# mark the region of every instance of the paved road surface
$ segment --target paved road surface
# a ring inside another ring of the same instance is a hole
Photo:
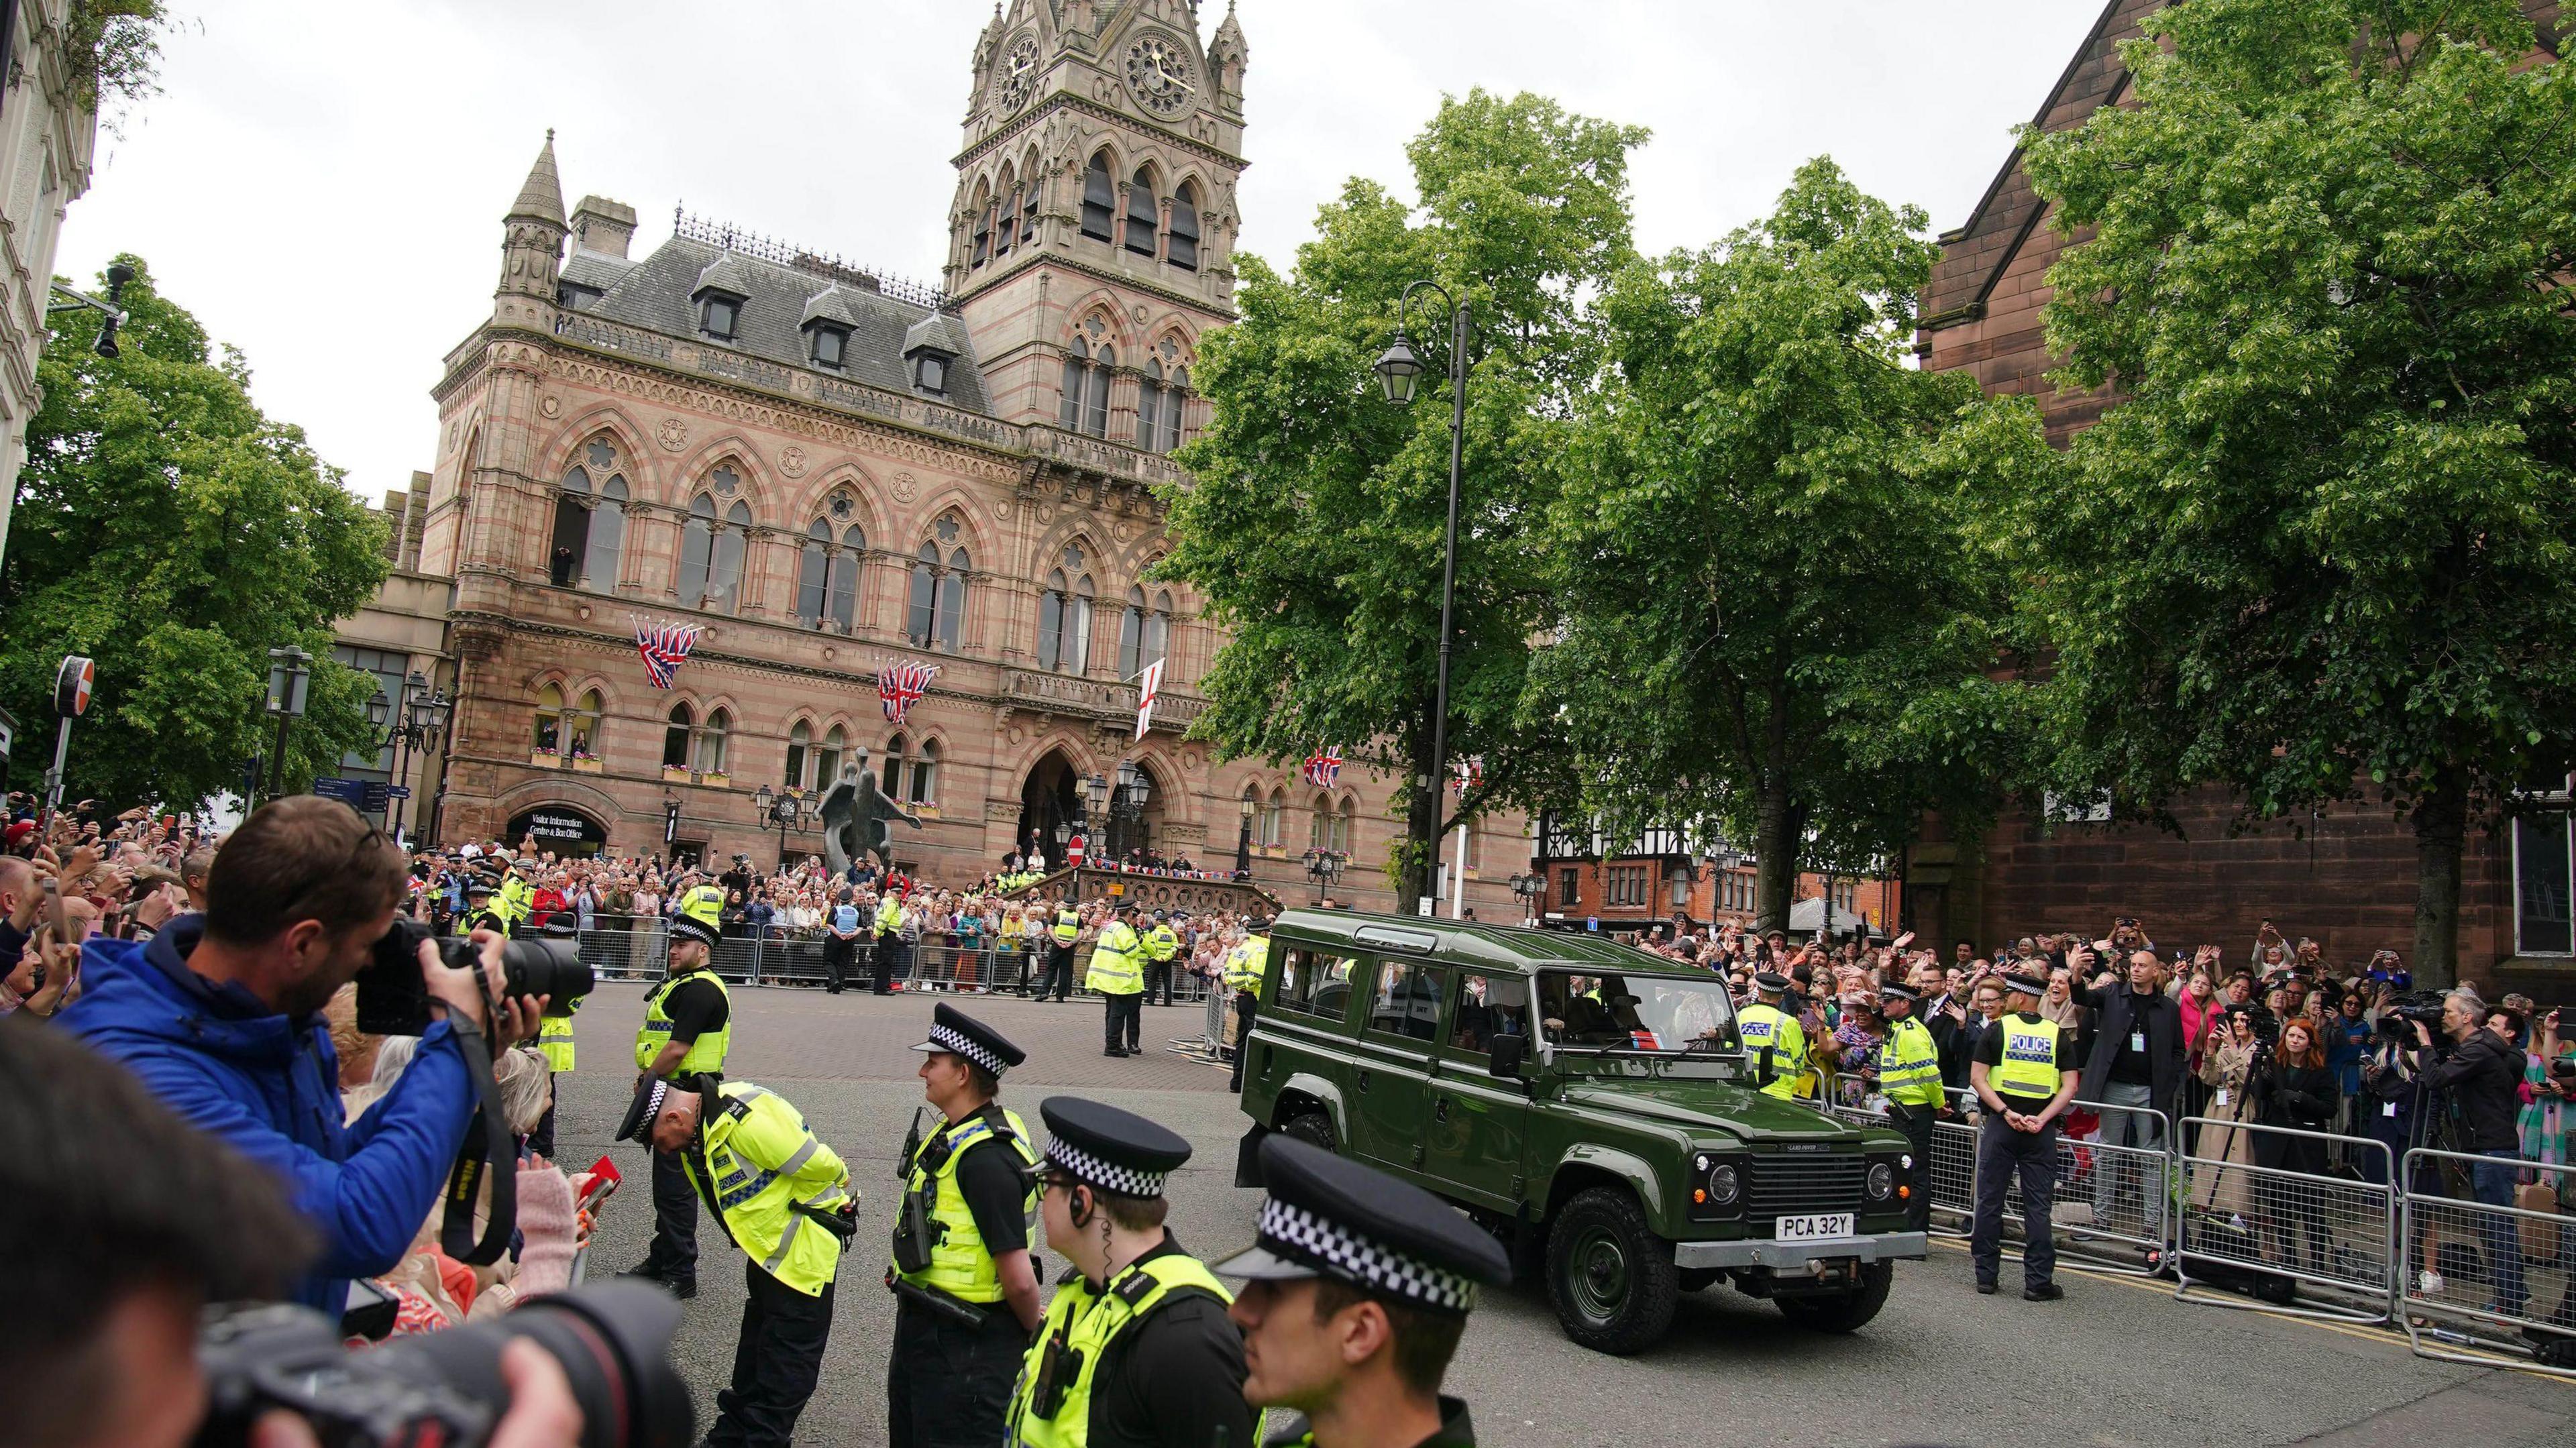
[[[1554,1448],[1945,1443],[1983,1448],[2314,1443],[2339,1448],[2499,1448],[2576,1442],[2576,1389],[2518,1374],[2419,1361],[2391,1336],[2177,1303],[2148,1285],[2064,1273],[2068,1298],[2048,1306],[1974,1295],[1964,1253],[1939,1247],[1927,1262],[1901,1264],[1891,1303],[1868,1329],[1840,1339],[1789,1329],[1771,1307],[1718,1288],[1686,1299],[1665,1343],[1632,1360],[1587,1353],[1563,1339],[1539,1289],[1490,1294],[1468,1330],[1449,1385],[1472,1401],[1484,1441]],[[879,1283],[896,1194],[894,1163],[919,1090],[912,1077],[930,1003],[791,988],[736,989],[732,1075],[781,1090],[853,1167],[865,1225],[844,1265],[823,1381],[800,1426],[800,1443],[873,1446],[885,1444],[883,1377],[893,1302]],[[1173,1186],[1173,1230],[1203,1256],[1249,1243],[1259,1194],[1230,1186],[1242,1120],[1216,1069],[1161,1052],[1162,1042],[1201,1028],[1202,1007],[1146,1008],[1146,1056],[1118,1061],[1100,1056],[1100,1006],[969,997],[958,1000],[1032,1052],[1004,1095],[1037,1128],[1035,1102],[1060,1090],[1095,1096],[1170,1124],[1198,1149]],[[594,1160],[626,1104],[641,989],[605,982],[577,1019],[582,1069],[562,1085],[559,1143],[567,1161]],[[677,1352],[700,1405],[701,1432],[729,1368],[743,1291],[740,1260],[702,1220],[701,1294],[689,1305]],[[601,1224],[593,1271],[605,1274],[639,1261],[650,1234],[650,1199],[640,1147],[616,1149],[629,1183]]]

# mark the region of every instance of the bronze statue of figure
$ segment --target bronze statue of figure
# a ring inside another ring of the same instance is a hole
[[[824,859],[833,874],[844,874],[854,862],[873,852],[879,864],[890,867],[889,820],[899,819],[919,831],[923,821],[884,793],[868,768],[869,751],[862,746],[844,763],[839,781],[830,789],[821,807]]]

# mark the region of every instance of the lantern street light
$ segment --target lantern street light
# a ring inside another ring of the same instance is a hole
[[[302,716],[306,709],[311,655],[299,647],[288,645],[270,649],[268,653],[271,665],[266,711],[276,719],[272,756],[266,793],[271,800],[282,792],[285,742],[289,719]]]
[[[1546,879],[1542,874],[1513,874],[1509,882],[1512,893],[1523,902],[1525,924],[1535,924],[1538,918],[1539,906],[1546,890]]]
[[[1316,903],[1320,904],[1325,894],[1338,882],[1347,861],[1347,854],[1337,850],[1310,848],[1303,857],[1306,874],[1316,893]]]
[[[1237,878],[1248,878],[1250,873],[1251,832],[1258,802],[1248,793],[1240,800],[1241,831],[1239,836],[1237,857],[1234,872]]]
[[[790,791],[776,790],[764,783],[755,792],[753,799],[756,813],[779,830],[779,867],[782,872],[788,870],[788,837],[791,830],[801,833],[811,829],[816,813],[809,808],[809,798]]]
[[[1426,278],[1409,284],[1400,298],[1398,328],[1392,344],[1374,365],[1386,400],[1395,406],[1409,406],[1424,367],[1407,339],[1403,325],[1418,290],[1434,291],[1453,310],[1449,371],[1452,406],[1448,484],[1437,658],[1437,673],[1429,779],[1434,829],[1428,859],[1437,862],[1445,836],[1443,787],[1446,777],[1458,519],[1460,507],[1467,356],[1470,318],[1468,306]]]
[[[423,674],[415,669],[406,677],[399,705],[379,689],[366,706],[371,726],[386,731],[376,744],[378,754],[389,748],[397,751],[392,770],[392,783],[402,786],[407,781],[406,754],[427,749],[444,730],[452,704],[443,692],[433,692]],[[386,828],[394,829],[394,796],[389,788],[385,808]]]

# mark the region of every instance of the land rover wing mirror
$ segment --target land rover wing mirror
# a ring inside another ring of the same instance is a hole
[[[1499,1078],[1517,1078],[1521,1075],[1529,1039],[1516,1033],[1495,1036],[1490,1042],[1489,1059],[1489,1075]]]

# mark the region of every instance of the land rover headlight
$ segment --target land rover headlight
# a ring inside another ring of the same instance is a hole
[[[1708,1174],[1706,1191],[1710,1205],[1729,1208],[1738,1202],[1742,1195],[1742,1178],[1739,1166],[1730,1162],[1721,1162],[1713,1167]]]
[[[1894,1196],[1897,1185],[1897,1172],[1894,1165],[1887,1161],[1877,1161],[1868,1166],[1865,1178],[1866,1198],[1872,1202],[1886,1202]]]

